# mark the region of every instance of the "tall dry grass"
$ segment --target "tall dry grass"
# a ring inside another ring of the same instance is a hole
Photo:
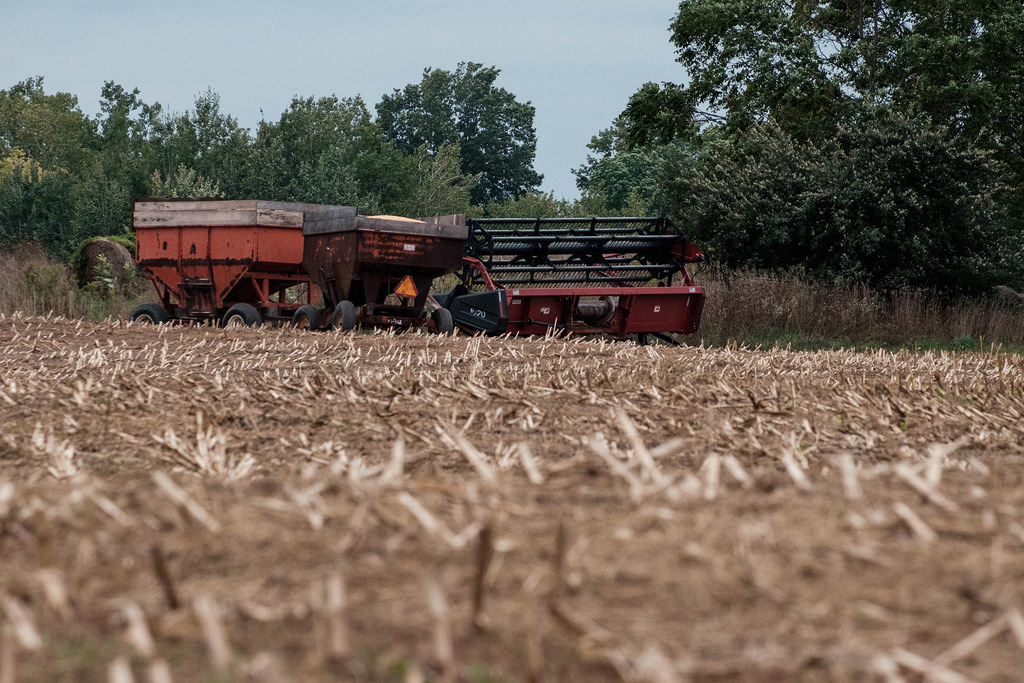
[[[797,278],[746,273],[728,273],[712,270],[697,277],[708,293],[700,331],[688,341],[720,346],[732,342],[769,347],[776,345],[810,348],[833,345],[882,345],[967,348],[1002,344],[1009,347],[1024,347],[1024,305],[1013,305],[995,297],[949,301],[925,292],[880,293],[863,286],[830,287],[808,283]],[[124,291],[105,295],[90,288],[79,288],[69,266],[50,260],[40,246],[27,243],[0,255],[0,314],[53,315],[94,320],[126,319],[137,304],[152,300],[152,288],[144,276],[137,276]]]
[[[1010,304],[995,297],[948,300],[927,292],[900,292],[885,294],[857,285],[831,287],[807,283],[794,277],[770,276],[747,273],[731,274],[708,272],[699,280],[708,293],[700,335],[707,343],[720,344],[732,341],[768,345],[776,343],[815,346],[827,341],[845,344],[968,346],[995,343],[1017,346],[1024,345],[1024,306]]]
[[[90,288],[79,288],[74,274],[68,265],[51,260],[40,246],[33,244],[21,244],[8,252],[0,253],[0,314],[51,315],[95,320],[127,318],[132,309],[151,295],[151,288],[145,278],[137,278],[121,292],[103,292]]]

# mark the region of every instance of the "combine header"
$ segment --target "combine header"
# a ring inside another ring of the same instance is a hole
[[[546,334],[554,331],[581,334],[607,333],[622,339],[631,334],[691,334],[698,329],[704,301],[704,290],[694,284],[684,265],[704,260],[702,251],[688,243],[676,226],[666,218],[631,218],[539,219],[482,219],[469,221],[463,270],[458,274],[461,284],[453,290],[437,296],[437,300],[451,311],[456,325],[467,332],[530,334]]]

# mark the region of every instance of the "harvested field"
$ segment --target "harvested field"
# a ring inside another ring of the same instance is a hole
[[[150,680],[599,681],[1016,681],[1024,668],[1024,442],[1024,359],[1016,355],[817,352],[651,347],[603,341],[490,339],[141,326],[0,316],[0,623],[0,681]]]

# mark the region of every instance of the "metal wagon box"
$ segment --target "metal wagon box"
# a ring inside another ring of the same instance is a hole
[[[154,283],[164,309],[174,318],[196,320],[218,320],[235,305],[244,304],[260,310],[263,318],[287,318],[286,314],[305,305],[317,303],[318,296],[303,265],[303,226],[309,215],[323,225],[356,216],[356,207],[244,200],[192,199],[135,199],[132,204],[132,227],[136,236],[136,262]],[[297,287],[303,290],[298,297],[282,297],[283,290]]]

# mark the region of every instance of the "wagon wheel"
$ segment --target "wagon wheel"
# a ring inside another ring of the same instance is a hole
[[[292,327],[305,330],[313,331],[317,330],[317,321],[320,313],[319,309],[312,305],[307,304],[297,309],[293,315],[291,323]]]
[[[431,315],[431,319],[435,322],[437,334],[446,335],[450,335],[454,333],[454,324],[451,312],[445,308],[437,308]]]
[[[133,310],[130,316],[130,321],[146,324],[164,324],[170,321],[170,317],[166,310],[160,305],[152,303],[140,305]]]
[[[249,304],[243,303],[239,303],[229,308],[223,317],[220,325],[225,328],[240,327],[244,326],[247,327],[257,326],[262,324],[262,318],[256,308]]]
[[[351,301],[344,300],[339,302],[334,310],[332,318],[332,329],[336,330],[349,331],[355,328],[357,323],[358,315],[356,307]]]

